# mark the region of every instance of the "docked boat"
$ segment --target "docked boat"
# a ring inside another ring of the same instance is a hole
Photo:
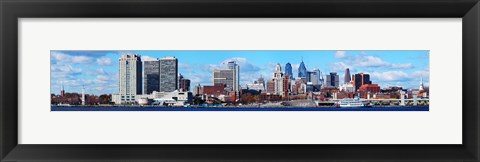
[[[365,101],[364,101],[357,97],[353,98],[345,98],[341,100],[338,101],[337,105],[342,108],[346,108],[359,107],[367,107],[368,105],[369,104]]]

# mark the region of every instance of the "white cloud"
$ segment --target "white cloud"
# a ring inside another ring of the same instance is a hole
[[[147,56],[141,56],[141,60],[144,61],[154,61],[159,59]]]
[[[113,63],[112,59],[110,58],[104,57],[100,57],[102,58],[97,58],[96,61],[98,65],[105,66],[112,65]]]
[[[371,80],[378,81],[392,81],[405,80],[410,78],[409,74],[406,73],[401,71],[388,71],[384,72],[374,72],[370,74],[372,78]]]
[[[400,71],[396,71],[376,72],[370,73],[371,79],[374,84],[380,83],[382,87],[383,86],[401,86],[405,88],[418,88],[420,79],[422,76],[425,85],[428,85],[429,81],[429,72],[424,70],[418,70],[420,71],[406,72]]]
[[[97,75],[97,77],[96,77],[98,80],[105,81],[111,80],[112,79],[108,76],[104,75]]]
[[[347,68],[352,68],[348,66],[343,62],[338,62],[330,64],[330,71],[335,72],[341,72],[345,71],[346,67]],[[349,69],[351,70],[353,69]]]
[[[85,56],[73,56],[71,59],[72,62],[75,63],[79,63],[83,64],[86,63],[90,63],[93,59],[93,58]]]
[[[362,53],[356,56],[348,57],[345,53],[345,57],[343,57],[343,61],[339,62],[331,63],[329,68],[333,71],[343,71],[347,68],[350,68],[351,71],[357,68],[378,68],[399,69],[410,69],[415,67],[410,63],[402,63],[396,64],[385,61],[378,57],[373,56],[365,54],[366,53]],[[339,57],[338,56],[336,52],[335,57]],[[340,56],[344,56],[342,55],[340,54]]]
[[[188,64],[179,62],[178,65],[179,68],[189,68],[190,66]]]
[[[411,63],[408,63],[404,64],[392,64],[391,63],[390,68],[405,69],[413,68],[414,67]]]
[[[347,52],[345,51],[337,51],[334,56],[334,57],[338,59],[342,59],[347,57]]]
[[[59,63],[63,64],[67,63],[78,64],[85,64],[90,63],[93,61],[93,57],[83,56],[84,55],[74,56],[65,54],[61,52],[51,52],[51,57],[52,63]]]
[[[243,72],[259,71],[261,68],[249,62],[246,58],[236,57],[234,58],[230,58],[225,60],[221,62],[221,66],[226,66],[228,62],[233,61],[234,61],[240,66],[240,70]]]
[[[98,74],[107,74],[107,72],[102,68],[98,68],[97,71]]]

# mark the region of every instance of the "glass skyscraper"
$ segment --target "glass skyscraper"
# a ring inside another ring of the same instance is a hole
[[[293,74],[292,67],[290,63],[287,63],[285,67],[285,74],[289,76],[290,79],[293,79]]]
[[[306,78],[307,76],[307,70],[303,61],[303,59],[298,69],[298,77],[302,78]]]

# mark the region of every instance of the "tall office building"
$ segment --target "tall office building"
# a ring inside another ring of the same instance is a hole
[[[273,79],[274,83],[274,93],[278,95],[284,96],[284,89],[283,82],[284,84],[283,78],[283,74],[281,70],[281,66],[282,65],[278,64],[276,66],[276,71],[275,71]]]
[[[306,78],[307,76],[307,70],[303,61],[303,58],[298,69],[298,77],[301,78]]]
[[[321,73],[319,69],[318,68],[314,68],[311,74],[310,73],[310,78],[313,85],[319,85],[323,84],[321,82]]]
[[[220,84],[226,85],[225,86],[226,88],[230,90],[228,91],[232,91],[234,86],[234,74],[233,70],[225,69],[221,69],[223,70],[214,70],[213,73],[213,85]]]
[[[370,80],[369,74],[365,74],[361,72],[357,74],[354,74],[352,79],[354,83],[355,89],[356,90],[358,90],[362,85],[367,84],[371,84],[372,82]]]
[[[327,81],[326,82],[326,86],[331,87],[338,87],[339,85],[339,74],[338,76],[336,72],[330,72],[330,74],[326,76]]]
[[[312,76],[314,72],[310,71],[307,71],[306,80],[306,82],[312,82],[312,80],[311,76]]]
[[[178,89],[178,59],[174,57],[169,56],[162,58],[159,60],[160,64],[159,75],[159,81],[160,83],[159,88],[159,92],[172,92]]]
[[[138,94],[142,94],[142,64],[141,60],[140,55],[133,55],[123,54],[121,58],[119,58],[119,95],[122,103],[135,103],[135,96]]]
[[[348,84],[351,80],[351,76],[349,68],[346,68],[345,74],[344,77],[344,84]]]
[[[239,84],[240,78],[240,71],[239,73],[240,68],[238,64],[237,65],[235,61],[229,61],[227,64],[228,69],[233,70],[233,91],[237,92],[239,91],[239,87],[240,83]]]
[[[227,90],[232,91],[238,92],[239,90],[239,82],[240,78],[239,77],[239,73],[240,67],[233,61],[231,61],[227,63],[227,69],[214,70],[213,73],[213,83],[214,85],[219,84],[224,84]]]
[[[150,60],[143,60],[144,72],[144,94],[150,94],[154,91],[160,92],[159,91],[161,90],[159,89],[160,83],[160,63],[158,59],[152,59]]]
[[[292,67],[290,63],[287,63],[285,67],[285,75],[288,75],[290,79],[293,79],[293,74]]]

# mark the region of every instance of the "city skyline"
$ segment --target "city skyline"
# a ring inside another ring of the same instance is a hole
[[[261,76],[267,80],[272,80],[277,62],[280,66],[284,74],[287,62],[291,64],[293,77],[297,77],[299,64],[303,61],[308,71],[318,68],[324,77],[331,72],[336,72],[340,77],[340,84],[343,84],[345,69],[349,68],[351,74],[362,72],[370,74],[371,80],[382,87],[395,86],[401,86],[405,88],[417,88],[422,77],[425,87],[429,86],[429,51],[425,50],[413,51],[378,51],[374,50],[322,51],[200,51],[115,51],[62,51],[56,50],[51,52],[51,93],[58,94],[64,85],[66,92],[81,92],[81,87],[85,85],[86,93],[93,94],[113,94],[118,93],[118,60],[122,54],[139,54],[143,60],[162,58],[168,56],[173,56],[178,59],[178,73],[182,74],[184,78],[190,80],[192,85],[212,85],[212,71],[226,68],[228,61],[236,61],[240,68],[240,85],[243,89],[247,83],[252,83]]]

